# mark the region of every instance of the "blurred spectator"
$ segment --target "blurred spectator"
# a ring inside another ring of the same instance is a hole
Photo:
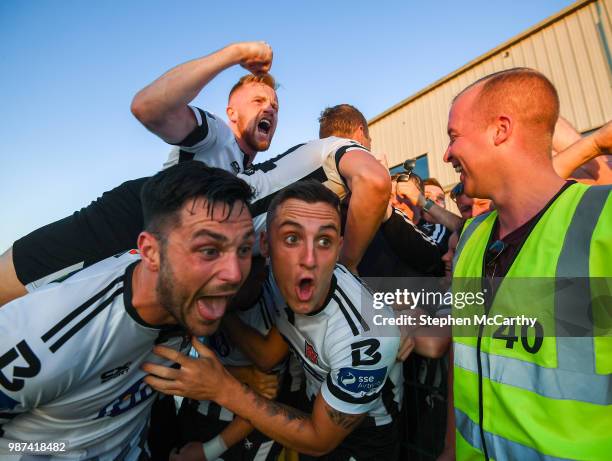
[[[423,209],[421,215],[421,219],[416,226],[432,239],[438,247],[442,255],[446,253],[448,248],[448,241],[451,231],[445,226],[437,221],[434,216]],[[424,187],[424,196],[426,200],[430,200],[441,208],[446,209],[445,194],[441,185],[436,178],[429,178],[423,181]]]
[[[491,210],[492,204],[491,200],[475,198],[471,198],[466,195],[464,191],[464,185],[460,182],[451,190],[450,195],[451,199],[455,201],[463,219],[466,220]]]

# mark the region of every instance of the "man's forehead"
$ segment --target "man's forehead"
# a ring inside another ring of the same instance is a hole
[[[308,203],[304,201],[296,199],[288,199],[279,206],[276,217],[277,221],[282,222],[285,218],[297,222],[308,220],[319,220],[328,223],[331,221],[335,223],[339,222],[339,218],[337,210],[330,204],[323,202]]]
[[[207,221],[221,223],[229,222],[234,223],[244,221],[252,221],[252,217],[247,205],[241,201],[237,201],[231,204],[219,202],[211,202],[202,197],[188,200],[183,204],[180,214],[182,219],[196,219],[200,221]]]
[[[237,89],[232,96],[232,98],[236,97],[243,98],[251,98],[257,96],[261,96],[268,97],[274,100],[278,100],[277,95],[275,90],[268,85],[264,83],[260,82],[249,82],[244,84]]]

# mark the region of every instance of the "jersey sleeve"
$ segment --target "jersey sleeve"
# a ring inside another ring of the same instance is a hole
[[[346,153],[353,151],[361,151],[371,155],[371,153],[363,146],[355,141],[347,139],[341,139],[341,141],[332,149],[325,153],[327,158],[324,160],[325,171],[330,181],[334,182],[335,184],[344,186],[348,191],[348,185],[346,180],[340,172],[340,162]]]
[[[399,345],[399,337],[367,337],[363,335],[354,336],[349,330],[342,338],[328,338],[325,342],[334,344],[326,352],[330,361],[331,370],[321,388],[322,395],[327,404],[339,411],[349,414],[364,414],[378,406],[378,400],[395,362]],[[331,336],[336,336],[340,328],[331,329]]]
[[[233,135],[229,127],[221,120],[216,116],[199,108],[193,106],[189,106],[193,112],[197,123],[196,127],[180,142],[176,143],[163,167],[167,168],[182,161],[194,160],[198,160],[206,163],[207,158],[214,154],[227,138],[231,139]]]

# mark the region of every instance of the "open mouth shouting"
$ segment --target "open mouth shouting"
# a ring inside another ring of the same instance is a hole
[[[203,319],[205,323],[213,323],[219,320],[224,314],[232,295],[217,295],[215,296],[203,296],[196,299],[196,305],[199,316]]]
[[[272,121],[270,118],[264,117],[258,122],[257,126],[257,130],[258,134],[265,136],[269,136],[271,132],[272,128]]]
[[[309,276],[299,277],[296,287],[296,293],[297,297],[300,302],[307,302],[311,300],[314,294],[315,286],[314,282],[314,278]]]

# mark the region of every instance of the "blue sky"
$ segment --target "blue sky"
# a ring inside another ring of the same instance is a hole
[[[570,4],[567,0],[468,1],[353,1],[336,0],[300,2],[185,1],[131,1],[3,0],[0,4],[0,225],[0,252],[10,246],[14,240],[40,226],[70,214],[123,181],[155,173],[168,155],[168,146],[146,130],[130,115],[130,100],[138,90],[175,65],[209,53],[237,40],[265,40],[272,45],[275,57],[272,72],[281,86],[279,90],[280,109],[278,129],[269,153],[279,153],[290,146],[317,137],[317,115],[326,106],[346,102],[355,105],[369,118]],[[223,115],[228,91],[245,70],[238,66],[219,75],[196,99],[194,104]]]

